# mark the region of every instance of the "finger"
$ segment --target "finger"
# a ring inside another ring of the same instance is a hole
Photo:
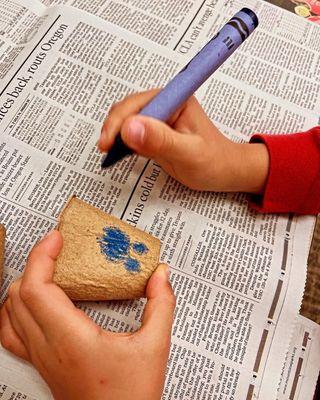
[[[19,290],[19,296],[21,300],[32,315],[37,324],[45,331],[47,324],[54,325],[54,321],[48,312],[56,307],[49,295],[49,285],[54,286],[53,291],[58,292],[58,296],[62,297],[63,301],[73,307],[72,303],[59,287],[53,284],[53,278],[56,260],[62,248],[62,238],[60,232],[55,230],[51,232],[34,247],[30,253]]]
[[[12,325],[15,330],[23,342],[26,343],[27,341],[26,335],[25,334],[20,324],[14,314],[12,307],[12,301],[10,297],[9,297],[4,305],[6,309],[6,311],[10,319]],[[11,285],[9,289],[11,292],[12,290]]]
[[[168,274],[168,266],[164,264],[160,264],[149,280],[148,283],[146,293],[148,300],[144,310],[140,332],[145,333],[157,343],[168,344],[170,343],[171,331],[174,317],[175,301],[175,297],[170,284]]]
[[[21,284],[22,280],[18,280],[18,281],[11,285],[9,291],[9,298],[7,302],[7,309],[10,320],[14,328],[30,353],[33,353],[36,347],[42,346],[45,342],[45,337],[42,330],[33,317],[29,310],[25,305],[21,299],[20,294]]]
[[[116,135],[120,132],[121,126],[124,120],[130,115],[137,114],[159,91],[159,89],[153,89],[140,93],[136,93],[128,96],[121,101],[113,105],[110,110],[109,114],[104,123],[101,132],[100,138],[98,144],[98,148],[102,151],[108,151],[113,144]]]
[[[15,330],[14,329],[11,322],[5,304],[0,311],[0,340],[3,347],[17,356],[27,361],[30,361],[29,355],[27,349]]]
[[[27,264],[19,289],[19,296],[26,308],[28,309],[34,320],[40,327],[46,337],[50,330],[55,330],[58,326],[65,324],[68,317],[66,313],[70,311],[74,314],[78,315],[76,307],[61,289],[57,285],[53,283],[53,278],[56,260],[62,248],[62,238],[60,232],[56,231],[52,231],[34,247],[29,256]],[[21,305],[17,302],[17,306]],[[62,319],[62,313],[64,314]]]
[[[46,283],[52,283],[56,260],[62,248],[62,237],[59,231],[53,230],[33,248],[29,256],[23,277],[23,285],[36,286]]]
[[[41,357],[41,352],[46,350],[49,344],[59,343],[67,337],[71,337],[75,338],[80,328],[82,335],[87,331],[89,337],[93,330],[98,330],[98,328],[86,314],[76,308],[67,296],[63,292],[60,288],[53,284],[48,284],[47,286],[51,285],[53,290],[42,292],[42,297],[38,292],[35,294],[28,292],[28,300],[26,305],[19,295],[22,285],[21,279],[10,290],[10,298],[7,304],[8,314],[14,328],[18,333],[26,348],[33,363],[38,362]],[[31,302],[32,306],[32,313],[27,306]]]
[[[124,142],[137,153],[144,156],[155,160],[164,159],[172,161],[177,160],[184,159],[190,151],[191,142],[194,138],[190,135],[184,135],[174,130],[167,124],[153,118],[141,116],[135,116],[127,118],[122,127],[121,135]]]

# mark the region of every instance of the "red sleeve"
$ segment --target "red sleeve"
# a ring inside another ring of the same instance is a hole
[[[290,134],[286,135],[254,135],[249,142],[263,142],[268,148],[270,159],[269,173],[265,189],[262,196],[253,196],[251,206],[255,209],[261,212],[293,212],[299,214],[315,214],[320,213],[320,126],[303,133]]]

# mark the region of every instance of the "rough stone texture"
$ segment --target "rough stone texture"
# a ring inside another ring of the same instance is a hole
[[[301,314],[310,319],[320,324],[320,216],[318,216],[315,229],[312,243],[309,255],[308,264],[307,280],[305,292],[301,309]]]
[[[149,278],[158,265],[160,253],[160,241],[148,234],[131,226],[124,222],[97,209],[74,197],[68,203],[60,216],[58,228],[63,237],[63,249],[57,261],[54,280],[67,294],[72,300],[105,300],[130,299],[144,297],[146,285]],[[102,236],[104,227],[117,227],[128,235],[131,243],[136,242],[143,242],[149,249],[148,253],[140,255],[136,253],[131,249],[129,255],[139,261],[141,268],[140,272],[128,272],[122,262],[114,262],[107,260],[106,256],[101,252],[99,240]]]
[[[0,225],[0,289],[2,284],[2,283],[4,259],[5,241],[5,237],[6,233],[5,228],[1,223]]]

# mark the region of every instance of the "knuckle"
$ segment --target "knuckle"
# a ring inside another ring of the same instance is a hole
[[[166,131],[165,127],[163,127],[162,130],[161,135],[161,139],[159,142],[159,150],[161,151],[165,151],[173,147],[173,136]]]
[[[25,282],[21,284],[20,289],[20,296],[23,302],[28,303],[33,302],[36,296],[36,288],[35,286],[27,282]]]
[[[2,346],[2,347],[11,352],[14,352],[15,350],[15,342],[13,337],[11,333],[5,329],[0,329],[0,342]]]
[[[10,335],[6,334],[7,335],[1,334],[0,339],[2,347],[6,349],[7,350],[12,352],[13,348],[13,343]]]

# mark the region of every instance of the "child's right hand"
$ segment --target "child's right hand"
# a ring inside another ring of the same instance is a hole
[[[253,144],[238,144],[229,140],[215,127],[198,102],[195,97],[191,97],[173,116],[167,124],[153,118],[135,115],[157,94],[158,90],[151,90],[146,92],[130,95],[112,107],[108,116],[104,122],[98,146],[101,151],[108,151],[111,147],[118,132],[120,132],[124,142],[137,153],[146,157],[154,159],[171,176],[192,189],[211,191],[241,191],[251,193],[262,193],[268,173],[269,163],[269,156],[265,145],[261,143]]]

